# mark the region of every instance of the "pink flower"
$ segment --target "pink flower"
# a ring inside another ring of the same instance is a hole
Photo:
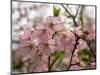
[[[56,42],[56,47],[57,45],[59,49],[57,49],[60,50],[60,49],[63,50],[67,50],[72,51],[75,43],[75,37],[73,33],[67,30],[64,30],[55,34],[54,39]]]
[[[59,18],[57,17],[50,16],[48,17],[47,18],[46,22],[40,24],[35,27],[36,30],[35,31],[32,36],[33,40],[34,38],[38,38],[40,42],[44,42],[50,39],[52,39],[52,36],[56,31],[61,30],[62,30],[63,26]],[[46,38],[45,39],[45,37],[46,37]]]
[[[23,58],[27,56],[30,52],[30,50],[33,50],[29,47],[22,47],[24,48],[21,47],[19,48],[18,48],[14,50],[13,51],[13,62],[14,64],[18,64],[20,61],[21,59],[23,62]]]
[[[26,26],[26,25],[22,28],[25,29],[21,32],[19,37],[20,41],[20,47],[22,47],[27,46],[31,44],[31,36],[34,30],[35,29],[31,26]]]
[[[23,7],[25,8],[21,8],[20,11],[20,16],[23,17],[27,16],[28,13],[27,8]]]
[[[46,55],[42,53],[38,53],[37,56],[35,53],[35,57],[36,56],[33,60],[34,65],[32,69],[32,72],[41,72],[48,71],[48,56],[46,56]]]
[[[95,24],[91,24],[93,25],[86,25],[84,28],[85,32],[86,30],[88,34],[87,35],[87,39],[90,40],[94,40],[95,38],[96,31],[95,30]]]
[[[87,47],[87,45],[85,41],[81,39],[80,38],[78,42],[80,43],[77,45],[77,49],[86,49]]]
[[[39,51],[40,51],[46,55],[48,55],[48,56],[53,52],[55,51],[55,41],[53,40],[48,40],[48,41],[43,43],[39,43],[38,47]]]
[[[48,31],[45,27],[44,25],[42,30],[42,28],[39,29],[39,28],[34,31],[31,38],[32,38],[32,40],[38,39],[39,43],[47,42],[49,39],[52,39],[52,35],[54,35]]]
[[[31,34],[28,34],[24,32],[20,35],[19,39],[20,37],[20,47],[24,47],[30,45],[31,41]]]
[[[20,47],[18,48],[25,50],[26,50],[27,54],[23,52],[21,55],[23,55],[23,60],[26,59],[30,58],[32,63],[34,64],[32,68],[31,66],[31,70],[34,72],[37,72],[48,71],[48,56],[55,51],[64,51],[64,60],[62,61],[64,64],[68,64],[70,61],[71,55],[73,50],[76,43],[75,38],[76,40],[76,38],[73,32],[67,29],[65,29],[59,17],[48,16],[46,21],[39,24],[33,28],[33,27],[28,26],[24,26],[23,29],[24,29],[20,36]],[[78,41],[79,43],[77,47],[79,49],[86,47],[83,40],[81,39]],[[81,35],[80,32],[80,27],[79,27],[75,29],[75,33],[79,35],[79,36]],[[72,63],[76,63],[77,61],[77,57],[76,57],[72,59]],[[75,69],[79,69],[81,68],[75,65],[71,67],[71,71],[74,67]]]
[[[94,62],[92,63],[91,63],[90,67],[91,69],[95,69],[96,67],[96,63]]]
[[[88,32],[89,34],[88,33],[87,39],[91,40],[95,39],[95,25],[93,24],[90,28],[89,26]]]
[[[59,17],[50,16],[46,18],[48,19],[46,21],[49,27],[49,30],[52,31],[59,31],[63,29],[64,29],[63,23],[61,21]]]
[[[45,65],[45,64],[41,64],[43,65],[37,66],[34,70],[33,68],[33,72],[47,72],[48,70],[48,66]]]
[[[35,29],[31,26],[25,25],[21,28],[23,28],[23,30],[20,34],[19,38],[21,39],[19,40],[24,40],[24,41],[32,37],[31,36],[31,35],[34,30]]]
[[[77,54],[79,50],[80,49],[76,49],[73,55],[72,59],[72,63],[70,64],[75,64],[79,62],[78,54]]]
[[[71,66],[69,70],[81,70],[83,68],[77,65],[72,65],[74,66]]]
[[[82,30],[80,29],[83,27],[79,26],[74,28],[74,32],[80,37],[83,35],[84,35]]]
[[[23,41],[21,40],[26,41],[30,40],[31,36],[32,35],[24,32],[20,35],[20,40]]]
[[[48,23],[51,24],[49,23],[57,24],[61,24],[61,21],[59,17],[58,17],[51,16],[47,17],[47,23]]]

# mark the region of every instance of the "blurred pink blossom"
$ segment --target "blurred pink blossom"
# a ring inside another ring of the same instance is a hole
[[[19,62],[17,61],[21,55],[24,58],[22,59],[26,59],[30,58],[32,63],[36,65],[35,68],[33,65],[32,70],[33,72],[37,72],[48,71],[48,60],[49,62],[48,58],[52,52],[53,53],[55,51],[64,51],[64,53],[65,55],[63,60],[62,61],[64,64],[69,65],[70,60],[71,58],[72,52],[75,47],[77,37],[74,35],[77,34],[80,38],[83,34],[84,35],[82,31],[80,25],[79,27],[75,27],[73,31],[71,31],[67,29],[64,28],[63,24],[60,19],[59,17],[49,16],[48,16],[46,20],[44,22],[40,23],[39,23],[34,27],[26,25],[22,27],[23,29],[22,33],[21,31],[19,38],[20,39],[20,43],[19,47],[20,49],[19,53],[20,51],[19,55],[17,51],[15,55],[14,56],[14,62],[17,63]],[[79,39],[78,42],[78,46],[77,44],[75,53],[72,58],[73,58],[71,64],[75,64],[75,63],[79,62],[77,55],[77,50],[87,48],[87,44],[86,43],[83,39]],[[94,25],[88,29],[88,33],[89,33],[86,38],[90,40],[95,39],[95,29]],[[76,65],[72,65],[70,68],[70,70],[76,70],[83,69],[80,66]],[[96,65],[93,63],[91,63],[91,68],[92,68]]]
[[[97,68],[96,67],[96,63],[94,62],[92,63],[91,63],[90,67],[93,69]]]
[[[88,29],[88,33],[89,33],[87,37],[88,40],[92,40],[95,39],[95,31],[96,33],[95,28],[95,24],[91,25]]]
[[[72,65],[74,66],[71,66],[69,70],[79,70],[83,68],[77,65]]]
[[[60,48],[57,50],[61,50],[59,49],[64,50],[72,51],[74,47],[75,41],[75,37],[73,33],[67,30],[64,30],[55,34],[54,39],[56,42],[56,47]]]

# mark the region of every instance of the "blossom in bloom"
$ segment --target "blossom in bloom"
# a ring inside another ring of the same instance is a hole
[[[84,35],[82,29],[81,31],[82,27],[80,26],[76,27],[74,27],[74,30],[73,30],[75,34],[76,34],[80,37],[82,37]]]
[[[72,65],[74,66],[71,66],[69,70],[79,70],[83,68],[77,65]]]
[[[27,47],[21,48],[23,47],[19,48],[18,48],[14,50],[13,51],[13,63],[15,64],[19,64],[20,61],[23,61],[23,58],[27,56],[28,54],[29,53],[30,53],[31,48]]]
[[[76,40],[77,37],[74,35],[77,34],[80,38],[83,34],[82,30],[81,32],[81,28],[80,26],[75,28],[73,31],[71,31],[67,29],[65,29],[59,17],[58,17],[51,16],[47,17],[46,21],[39,23],[34,27],[30,26],[23,26],[23,30],[19,37],[20,39],[20,41],[19,50],[15,51],[14,54],[14,60],[13,58],[14,63],[18,63],[19,62],[19,58],[22,57],[22,61],[25,63],[28,62],[28,65],[30,61],[33,65],[32,64],[30,68],[29,66],[29,71],[36,72],[48,71],[48,64],[49,60],[48,58],[51,54],[52,53],[56,51],[64,51],[64,56],[61,61],[61,65],[66,65],[68,66],[70,62],[73,49],[75,48]],[[75,64],[76,65],[72,65],[69,70],[78,70],[83,68],[78,65],[74,63],[77,63],[81,60],[79,60],[77,55],[77,51],[83,49],[88,48],[86,43],[83,39],[79,39],[78,42],[78,46],[77,44],[76,49],[72,57],[72,59],[71,64]],[[92,36],[91,28],[90,30],[89,35],[87,35],[87,39],[91,34]],[[56,65],[53,66],[58,70],[62,70],[61,69],[56,67]],[[50,62],[53,61],[52,59]]]
[[[92,63],[91,63],[90,67],[91,69],[95,69],[96,67],[96,63],[94,62]]]
[[[87,44],[83,39],[79,39],[78,43],[80,44],[77,45],[77,49],[81,49],[79,50],[83,49],[86,49],[87,47],[88,49]]]
[[[75,49],[75,51],[73,55],[71,64],[74,64],[79,63],[79,59],[77,54],[79,50],[80,49]]]
[[[73,33],[68,30],[64,30],[62,31],[61,31],[55,34],[54,39],[56,42],[56,48],[58,45],[59,50],[58,48],[59,51],[60,49],[63,50],[67,50],[71,52],[73,50],[75,42],[75,37]]]
[[[37,72],[48,71],[48,56],[47,56],[44,54],[40,52],[37,54],[35,54],[35,59],[33,56],[33,62],[32,60],[33,67],[31,67],[32,72]],[[41,61],[41,62],[40,63],[40,61]]]
[[[96,26],[94,21],[93,20],[89,18],[87,24],[86,22],[86,26],[85,24],[83,30],[84,32],[85,30],[87,37],[86,36],[87,40],[91,40],[90,41],[95,39],[96,30],[94,29],[96,29],[95,26]]]
[[[44,63],[43,65],[37,66],[34,70],[33,68],[33,72],[47,72],[48,70],[48,65],[47,67]]]
[[[49,29],[47,29],[51,32],[52,31],[56,32],[54,31],[59,31],[63,29],[64,29],[63,23],[61,21],[59,17],[50,16],[46,18],[48,19],[46,21],[48,25]]]
[[[54,32],[52,32],[48,31],[47,27],[43,24],[39,24],[41,25],[37,25],[35,28],[37,29],[33,32],[32,36],[32,40],[36,39],[36,38],[41,42],[45,42],[50,39],[52,39],[52,36]]]
[[[90,34],[87,35],[87,39],[90,40],[91,40],[95,39],[95,24],[91,25],[88,29],[88,33]]]
[[[29,26],[25,25],[24,27],[23,25],[23,31],[21,32],[19,37],[20,41],[20,47],[22,47],[27,46],[31,44],[31,37],[32,33],[34,30],[35,29],[31,26]]]
[[[39,43],[38,48],[40,51],[49,56],[51,53],[55,51],[55,41],[53,40],[48,40],[47,42],[43,43]]]

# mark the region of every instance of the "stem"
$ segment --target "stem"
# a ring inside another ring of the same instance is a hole
[[[80,6],[81,5],[79,5],[76,11],[76,13],[74,17],[76,18],[78,14]]]
[[[71,66],[77,65],[80,66],[80,62],[78,62],[74,64],[71,64]]]
[[[80,6],[78,8],[76,12],[75,16],[74,16],[69,12],[67,8],[64,8],[66,7],[62,4],[61,3],[62,6],[72,19],[76,27],[77,26],[78,26],[75,19],[77,18],[75,17],[77,17]]]
[[[81,39],[85,40],[87,44],[90,49],[90,50],[94,57],[96,57],[96,56],[93,51],[90,45],[90,44],[87,39],[79,37],[78,36],[77,34],[70,30],[75,36],[76,38],[76,45],[75,43],[74,48],[72,52],[69,65],[67,66],[67,70],[69,70],[72,65],[72,63],[71,65],[72,61],[73,55],[76,49],[78,44],[78,40]],[[78,26],[75,19],[78,14],[79,7],[78,10],[77,8],[76,15],[74,16],[67,10],[67,8],[64,8],[66,7],[62,4],[62,6],[69,15],[73,20],[73,21],[76,27],[77,26]],[[83,11],[84,7],[82,7],[80,12],[80,16],[82,17],[83,15]],[[81,20],[82,27],[83,29],[83,23],[84,25],[83,21],[83,18],[81,18]],[[78,64],[79,64],[79,63],[78,62]]]
[[[84,39],[87,44],[90,50],[93,55],[94,59],[96,57],[95,53],[94,53],[92,48],[91,48],[90,44],[87,39],[83,38],[83,41]]]
[[[50,65],[50,59],[49,62],[49,70],[47,71],[50,71],[57,60],[58,60],[59,56],[57,56]],[[49,58],[50,58],[50,57],[49,56]]]
[[[68,71],[69,69],[72,65],[71,64],[73,56],[74,53],[76,49],[78,44],[78,40],[80,39],[77,34],[72,31],[70,32],[73,32],[76,37],[76,45],[75,43],[74,48],[72,52],[70,62],[68,67],[67,68]],[[78,14],[79,6],[76,12],[76,15],[75,16],[71,15],[71,13],[67,10],[68,9],[63,6],[65,5],[62,5],[62,6],[69,15],[73,20],[73,21],[76,27],[77,26],[78,26],[75,19],[77,16]]]
[[[48,72],[50,72],[50,66],[49,68],[50,64],[50,55],[48,58]]]
[[[75,43],[74,48],[72,52],[71,58],[69,64],[69,66],[67,68],[68,71],[72,65],[71,64],[73,56],[78,44],[78,42],[80,38],[74,33],[74,34],[76,37],[76,45]]]
[[[80,12],[80,20],[82,28],[83,31],[83,24],[84,26],[83,18],[83,14],[84,6],[82,6]]]

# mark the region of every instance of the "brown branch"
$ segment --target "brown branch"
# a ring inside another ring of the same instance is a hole
[[[89,48],[91,53],[92,53],[93,57],[96,58],[96,56],[93,50],[94,49],[92,49],[90,44],[86,38],[83,38],[83,41],[84,39],[87,44]]]
[[[93,51],[90,45],[90,44],[86,38],[82,38],[77,35],[77,34],[70,30],[75,36],[76,38],[76,45],[75,43],[74,48],[72,52],[69,64],[66,68],[67,68],[68,71],[72,65],[75,65],[70,63],[72,63],[72,60],[73,56],[78,44],[78,40],[81,39],[85,40],[90,50],[94,57],[95,59],[96,56]],[[64,8],[66,7],[62,4],[62,6],[69,15],[73,20],[73,21],[76,27],[77,26],[78,26],[75,19],[78,14],[79,8],[77,9],[76,14],[74,17],[72,14],[66,9],[68,8]],[[83,6],[80,12],[81,17],[83,15],[83,11],[84,7]],[[82,20],[82,25],[83,23],[83,18]],[[79,66],[79,63],[78,64]]]
[[[78,14],[80,7],[80,5],[79,5],[76,11],[76,13],[74,17],[76,18]]]
[[[79,39],[81,39],[85,40],[85,41],[87,44],[89,48],[91,53],[92,53],[93,57],[96,58],[96,57],[95,53],[94,53],[92,48],[91,48],[90,44],[87,39],[83,37],[84,38],[79,37],[77,34],[70,30],[75,36],[76,38],[76,45],[75,43],[74,48],[72,52],[69,64],[66,68],[67,68],[68,71],[73,64],[70,63],[72,63],[72,59],[75,51],[77,47],[77,46],[79,43],[78,44]],[[78,64],[79,66],[79,63]]]
[[[48,72],[50,72],[50,55],[48,58]]]
[[[69,65],[67,68],[68,71],[72,65],[71,62],[72,64],[72,59],[75,51],[77,47],[79,39],[81,39],[77,36],[79,35],[75,35],[77,34],[73,32],[76,37],[76,45],[75,43],[74,48],[72,52],[70,60]]]
[[[84,22],[83,19],[83,12],[85,7],[83,6],[81,6],[81,9],[79,14],[80,18],[81,25],[82,27],[82,31],[83,29]]]
[[[76,63],[70,65],[72,66],[76,65],[80,66],[80,62],[76,62]]]
[[[78,26],[75,19],[77,18],[75,17],[77,17],[80,6],[78,8],[74,17],[63,4],[61,4],[62,6],[72,19],[76,27],[77,26]]]
[[[69,15],[71,17],[73,17],[73,15],[69,12],[67,8],[64,8],[66,7],[62,4],[61,3],[62,6]]]

